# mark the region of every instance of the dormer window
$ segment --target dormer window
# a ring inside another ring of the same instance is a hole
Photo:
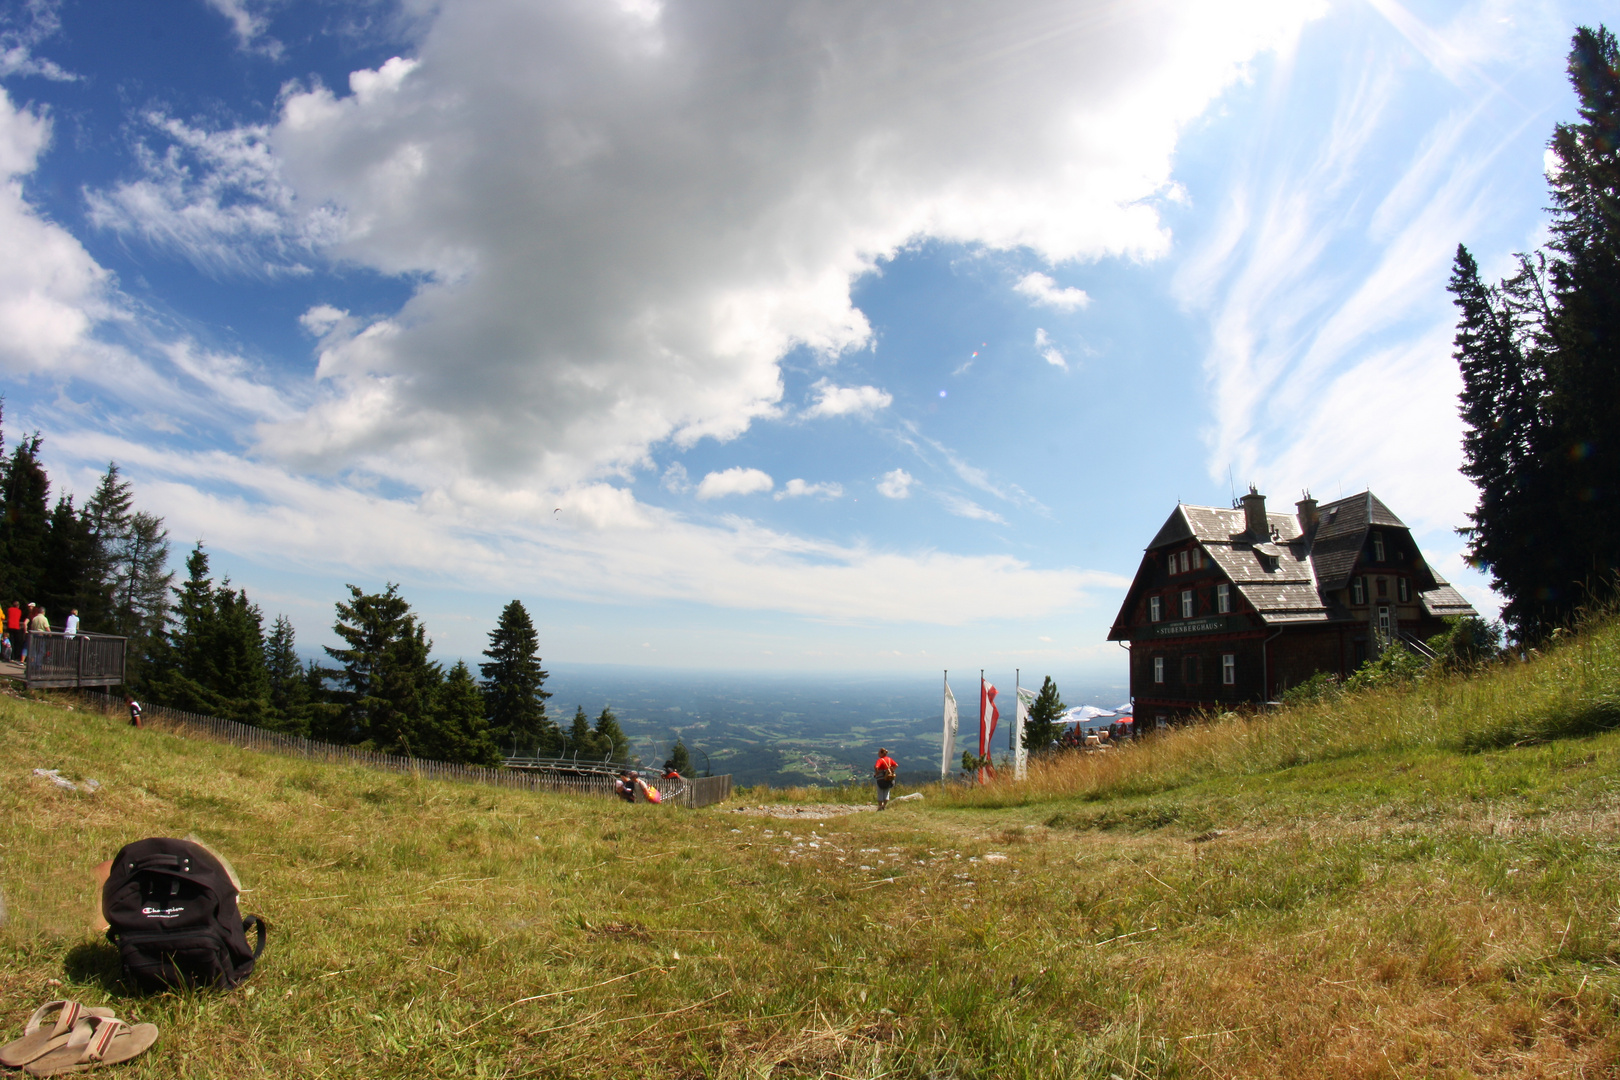
[[[1375,562],[1381,563],[1385,561],[1385,547],[1383,538],[1381,532],[1373,532],[1373,558]]]

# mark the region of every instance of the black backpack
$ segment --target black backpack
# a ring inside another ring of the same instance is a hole
[[[233,988],[248,977],[265,946],[266,926],[258,916],[241,917],[237,903],[238,891],[221,861],[200,844],[180,839],[152,838],[131,843],[118,852],[103,890],[103,911],[110,925],[106,936],[119,947],[126,977],[145,990],[210,986]],[[249,947],[248,929],[256,929],[257,943]]]

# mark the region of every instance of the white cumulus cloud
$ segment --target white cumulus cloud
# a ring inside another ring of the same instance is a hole
[[[893,399],[890,393],[870,385],[845,387],[834,385],[830,380],[822,379],[813,386],[818,400],[803,414],[810,418],[850,415],[869,415],[892,404]]]
[[[46,372],[60,377],[110,362],[110,351],[97,343],[91,334],[97,323],[115,314],[110,277],[69,232],[37,215],[23,197],[19,178],[32,172],[50,137],[49,122],[41,115],[15,107],[6,93],[0,90],[0,369],[16,373]]]
[[[1042,272],[1031,272],[1018,281],[1014,287],[1016,292],[1029,297],[1034,303],[1065,312],[1071,312],[1088,307],[1091,301],[1089,295],[1081,289],[1073,287],[1059,288],[1054,279]]]
[[[722,471],[708,473],[698,485],[696,495],[699,500],[708,500],[735,495],[743,495],[771,491],[775,483],[767,473],[755,468],[732,467]]]
[[[903,499],[909,496],[911,488],[916,482],[915,478],[902,468],[897,468],[884,474],[877,486],[879,493],[891,499]]]
[[[1177,136],[1261,51],[1288,43],[1315,8],[1283,0],[1252,0],[1214,7],[1154,1],[1123,8],[1097,0],[967,0],[945,24],[931,10],[908,4],[826,5],[785,13],[734,0],[622,4],[447,0],[425,9],[408,53],[349,77],[347,89],[290,85],[273,124],[214,133],[152,113],[143,176],[91,194],[93,220],[122,235],[181,252],[211,273],[295,272],[318,257],[408,277],[416,290],[404,307],[369,325],[323,336],[315,391],[300,416],[258,425],[258,446],[295,468],[369,471],[427,491],[448,491],[467,476],[555,489],[642,466],[655,445],[732,438],[782,407],[781,357],[800,347],[829,360],[870,340],[870,326],[850,298],[853,281],[921,238],[1031,252],[1051,265],[1114,254],[1150,259],[1168,249],[1153,197],[1167,194]],[[880,408],[881,389],[838,387],[810,407],[816,416]],[[263,4],[214,0],[244,42],[264,44]]]
[[[829,499],[841,497],[843,493],[842,485],[835,482],[827,482],[809,483],[800,478],[789,479],[782,491],[776,493],[773,498],[778,501],[788,498],[810,497],[811,496]]]

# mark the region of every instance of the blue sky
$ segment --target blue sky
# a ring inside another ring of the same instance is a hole
[[[1252,481],[1280,505],[1373,489],[1416,529],[1428,557],[1484,611],[1496,604],[1452,533],[1474,502],[1460,463],[1447,272],[1458,241],[1495,272],[1543,237],[1545,140],[1574,110],[1562,70],[1570,33],[1604,12],[1580,3],[983,3],[497,2],[309,3],[179,0],[170,4],[13,3],[0,10],[0,360],[8,435],[39,429],[57,487],[83,495],[110,459],[135,481],[139,505],[166,517],[178,560],[196,539],[267,611],[291,616],[307,649],[326,641],[342,584],[402,583],[444,656],[477,654],[501,605],[516,595],[535,615],[548,661],[806,671],[979,669],[1123,682],[1123,652],[1102,640],[1141,550],[1178,500],[1218,505]]]

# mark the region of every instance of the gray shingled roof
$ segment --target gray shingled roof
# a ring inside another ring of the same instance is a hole
[[[1271,536],[1258,541],[1247,534],[1244,510],[1179,504],[1148,546],[1148,552],[1196,538],[1213,561],[1268,624],[1328,621],[1331,612],[1324,597],[1345,587],[1373,526],[1404,530],[1408,527],[1370,491],[1320,506],[1320,520],[1308,542],[1293,513],[1267,513]],[[1476,613],[1465,599],[1428,567],[1436,587],[1418,594],[1426,610],[1437,616]]]

